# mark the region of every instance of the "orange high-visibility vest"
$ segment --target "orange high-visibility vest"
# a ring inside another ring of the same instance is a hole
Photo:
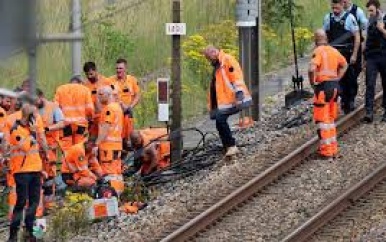
[[[112,82],[111,80],[99,74],[97,78],[97,81],[94,83],[90,82],[87,78],[84,82],[84,85],[90,90],[92,98],[94,105],[96,105],[97,99],[97,95],[98,89],[99,89],[105,86],[111,86]]]
[[[122,80],[118,79],[116,75],[114,75],[109,78],[112,82],[113,83],[119,87],[119,93],[120,101],[124,102],[123,103],[123,104],[128,105],[132,104],[132,103],[134,96],[140,92],[140,87],[139,87],[137,79],[133,76],[129,75],[127,75],[125,80]]]
[[[67,163],[69,170],[73,175],[74,180],[78,180],[82,177],[90,177],[94,179],[95,178],[96,180],[96,176],[89,170],[88,164],[88,160],[85,153],[84,143],[79,143],[75,145],[74,145],[68,149],[65,153],[65,162]]]
[[[11,170],[15,173],[40,172],[43,168],[42,161],[39,154],[39,146],[36,138],[36,134],[32,134],[28,127],[23,127],[18,119],[13,125],[10,131],[10,136],[11,154],[10,158]]]
[[[54,120],[53,118],[55,109],[58,108],[59,108],[56,103],[51,102],[47,102],[44,108],[44,114],[42,115],[42,119],[44,126],[45,128],[54,124]],[[58,132],[60,131],[49,131],[51,132],[46,132],[46,136],[47,144],[52,148],[56,147],[59,140],[60,133]]]
[[[315,81],[320,82],[332,80],[337,80],[338,76],[338,69],[343,66],[347,65],[347,62],[343,55],[341,55],[339,51],[332,47],[328,45],[323,45],[317,47],[313,52],[313,56],[311,62],[313,64],[316,66]]]
[[[145,146],[148,145],[151,141],[158,140],[166,140],[170,137],[167,136],[167,129],[165,128],[147,128],[145,129],[139,130],[139,132],[142,138],[144,147]],[[164,143],[163,141],[162,143]]]
[[[170,141],[168,141],[167,129],[165,128],[148,128],[139,131],[142,138],[144,147],[148,146],[149,143],[153,141],[157,151],[157,158],[159,167],[162,168],[168,165],[169,161],[170,151]]]
[[[55,96],[55,101],[61,109],[65,117],[66,124],[73,124],[86,127],[88,126],[88,118],[92,118],[94,114],[94,105],[92,99],[91,94],[88,88],[80,84],[71,83],[69,84],[65,84],[57,88]]]
[[[107,136],[105,140],[101,141],[98,147],[102,150],[115,150],[117,151],[122,150],[122,138],[121,133],[122,135],[123,117],[123,112],[121,107],[118,103],[114,102],[104,107],[101,113],[100,120],[100,125],[106,124],[110,124],[109,131]]]

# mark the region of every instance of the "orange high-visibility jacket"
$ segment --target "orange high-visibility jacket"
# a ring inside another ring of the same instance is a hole
[[[143,144],[144,146],[148,145],[151,141],[158,140],[168,140],[167,131],[167,129],[165,128],[147,128],[145,129],[139,130],[139,132],[143,140]]]
[[[87,78],[84,82],[84,85],[90,90],[92,98],[94,105],[96,105],[97,99],[97,95],[98,89],[99,89],[105,86],[111,86],[112,82],[111,80],[99,74],[97,78],[98,80],[94,83],[90,82]]]
[[[66,124],[73,124],[86,127],[88,126],[88,118],[92,118],[94,114],[94,107],[92,99],[91,94],[88,88],[80,84],[73,83],[69,83],[58,87],[56,91],[55,97],[55,101],[59,106],[63,112],[65,119]]]
[[[58,108],[57,104],[53,102],[47,102],[47,103],[44,108],[44,114],[42,115],[42,119],[44,126],[45,128],[54,124],[54,120],[53,118],[55,109]],[[46,132],[46,136],[47,144],[52,148],[56,147],[59,140],[60,133],[58,132],[60,131],[49,131],[51,132]]]
[[[36,132],[35,134],[30,131],[28,127],[23,127],[17,119],[12,126],[10,130],[10,138],[11,152],[10,161],[12,173],[17,173],[38,172],[42,171],[43,166],[42,161],[39,154],[39,145],[36,138]]]
[[[151,142],[154,141],[158,152],[158,160],[160,160],[164,158],[165,157],[170,155],[170,141],[168,141],[167,130],[166,128],[148,128],[139,131],[141,136],[143,140],[143,145],[146,146]]]
[[[132,103],[134,96],[140,92],[140,87],[139,87],[137,79],[133,76],[129,75],[127,75],[125,80],[122,80],[118,79],[116,75],[109,77],[111,81],[119,87],[119,93],[120,101],[124,102],[123,103],[123,104],[128,105],[132,104]]]
[[[105,140],[101,141],[98,147],[102,150],[113,150],[117,151],[122,150],[122,138],[121,133],[122,135],[123,117],[123,112],[121,107],[118,103],[114,102],[104,107],[101,113],[100,118],[100,125],[106,124],[110,125],[108,134]]]
[[[7,116],[6,120],[5,129],[8,134],[10,134],[10,131],[12,127],[16,121],[22,118],[22,113],[21,111],[17,111]],[[39,114],[37,114],[36,119],[36,121],[39,133],[40,132],[44,132],[44,126],[42,118]]]
[[[341,55],[339,51],[332,47],[328,45],[323,45],[317,47],[313,52],[313,56],[311,62],[313,64],[316,66],[315,81],[320,82],[332,80],[337,80],[338,76],[338,69],[343,66],[347,65],[347,62],[343,55]]]
[[[216,91],[217,103],[217,110],[224,111],[228,111],[236,109],[236,104],[238,104],[240,108],[249,107],[252,103],[252,99],[250,94],[244,82],[242,70],[237,60],[232,56],[221,51],[220,50],[219,57],[220,66],[217,70],[215,74],[216,80],[215,87]],[[210,111],[216,111],[212,106],[210,96],[210,90],[208,93],[208,107]],[[236,93],[241,93],[241,99],[237,100]]]
[[[65,162],[67,163],[69,170],[73,175],[74,180],[78,180],[82,177],[90,177],[96,180],[96,176],[90,171],[88,164],[88,160],[85,153],[84,143],[79,143],[72,146],[66,151],[65,152]]]

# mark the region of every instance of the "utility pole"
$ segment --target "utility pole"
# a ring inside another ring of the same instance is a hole
[[[29,67],[28,65],[30,93],[31,96],[35,96],[36,92],[37,70],[37,52],[38,42],[36,33],[37,33],[36,9],[36,0],[29,0],[30,7],[32,8],[32,11],[29,11],[28,16],[28,36],[27,47],[28,59]]]
[[[172,37],[172,71],[171,75],[172,83],[172,113],[171,132],[173,133],[171,159],[172,162],[175,162],[181,159],[182,147],[181,124],[182,115],[181,102],[181,36],[178,34],[173,34]],[[180,0],[173,0],[172,5],[172,17],[173,23],[180,23],[181,19],[181,4]]]
[[[261,85],[259,76],[260,72],[259,63],[259,47],[258,49],[259,41],[259,26],[256,27],[259,13],[258,10],[259,0],[237,0],[236,5],[236,24],[239,28],[239,47],[240,63],[243,70],[244,78],[246,85],[252,93],[253,105],[251,108],[245,110],[241,113],[242,117],[251,117],[256,121],[260,120],[261,116]]]
[[[81,9],[81,5],[80,0],[71,0],[72,15],[71,18],[71,30],[74,35],[81,35],[82,32],[81,27],[81,15],[82,17]],[[80,75],[81,73],[81,59],[82,41],[80,40],[74,40],[72,43],[72,74],[75,75]]]

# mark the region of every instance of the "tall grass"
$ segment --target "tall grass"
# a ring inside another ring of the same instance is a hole
[[[88,38],[98,38],[98,24],[108,21],[114,31],[127,34],[133,44],[133,49],[128,53],[121,53],[121,57],[128,58],[130,72],[139,77],[143,76],[156,70],[169,68],[171,51],[171,37],[165,35],[164,23],[171,22],[171,0],[144,0],[139,4],[124,11],[119,11],[140,1],[138,0],[82,0],[84,28]],[[69,43],[50,43],[39,46],[38,59],[38,84],[46,92],[48,97],[52,98],[56,87],[68,81],[71,75],[71,51]],[[228,19],[233,19],[235,0],[183,0],[182,20],[187,23],[187,29],[188,35],[193,34],[211,23],[216,23]],[[39,12],[40,30],[45,33],[55,33],[68,32],[70,23],[70,0],[40,0]],[[27,76],[28,65],[26,55],[22,54],[0,63],[1,86],[14,88]],[[298,4],[304,6],[302,25],[313,29],[321,26],[323,17],[329,10],[329,0],[294,0]],[[190,117],[204,109],[205,95],[202,89],[183,93],[184,113],[185,117]],[[278,49],[272,57],[272,61],[287,63],[288,58],[291,54],[288,36],[289,30],[289,23],[284,23],[277,31],[280,43]],[[98,64],[101,73],[107,76],[112,75],[114,71],[114,62],[102,57],[93,60]],[[195,89],[195,79],[184,69],[183,78],[184,85]],[[83,53],[82,60],[87,62],[91,57]],[[107,46],[95,46],[102,51]],[[364,0],[355,1],[363,5]],[[112,5],[107,5],[107,2],[116,2]],[[200,100],[199,105],[196,100]],[[143,104],[144,108],[148,104]]]

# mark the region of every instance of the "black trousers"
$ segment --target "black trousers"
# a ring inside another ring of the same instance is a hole
[[[232,135],[232,133],[230,129],[229,125],[227,122],[228,117],[229,119],[230,114],[226,114],[219,112],[218,111],[215,117],[216,123],[216,129],[217,129],[224,148],[229,148],[227,147],[235,146],[235,140]]]
[[[380,74],[382,83],[382,87],[384,92],[386,91],[386,54],[375,54],[366,58],[366,84],[365,103],[366,113],[371,115],[373,113],[374,99],[375,93],[376,79],[379,72]],[[382,105],[385,111],[386,109],[386,95],[383,95],[383,103]]]
[[[340,85],[341,93],[340,93],[342,105],[342,109],[343,109],[345,113],[347,113],[353,110],[355,102],[355,99],[357,95],[358,91],[358,82],[357,80],[359,75],[362,70],[362,58],[360,53],[357,57],[357,60],[355,64],[349,64],[348,68],[346,72],[340,81]],[[350,51],[341,51],[340,49],[340,52],[345,58],[348,63],[350,63],[350,59],[352,54]]]
[[[28,173],[19,173],[13,174],[16,182],[16,191],[17,197],[16,204],[13,211],[13,215],[10,227],[13,229],[18,229],[21,223],[22,218],[24,209],[28,199],[28,208],[26,209],[25,220],[25,225],[28,232],[32,232],[34,220],[36,219],[35,214],[40,201],[41,181],[41,177],[40,172],[32,172]]]

